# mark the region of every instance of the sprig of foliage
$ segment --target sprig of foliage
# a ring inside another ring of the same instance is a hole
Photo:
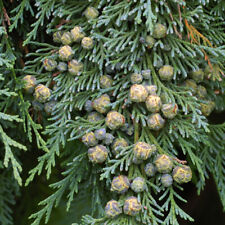
[[[177,215],[186,220],[188,220],[192,222],[194,221],[193,218],[192,218],[181,209],[176,202],[176,198],[184,202],[186,202],[179,194],[175,192],[175,191],[172,187],[170,188],[164,192],[160,199],[161,200],[165,198],[168,196],[167,200],[165,202],[162,207],[164,211],[165,210],[168,211],[168,214],[163,223],[164,224],[168,225],[170,224],[179,225],[177,218]]]
[[[3,49],[5,43],[7,47],[7,42],[3,43],[6,37],[6,31],[3,29],[0,30],[2,31],[0,34],[3,38],[2,47],[0,50],[1,54],[6,56],[8,55],[12,55],[12,57],[7,60],[6,61],[1,58],[0,59],[1,62],[4,62],[4,66],[0,69],[0,78],[1,82],[0,89],[0,99],[2,99],[0,106],[2,112],[0,112],[0,139],[3,144],[5,150],[4,161],[4,165],[6,168],[9,167],[9,161],[12,165],[13,173],[15,178],[19,184],[20,185],[22,185],[22,180],[20,174],[22,170],[22,168],[14,152],[14,149],[27,150],[26,146],[23,145],[18,142],[9,136],[7,135],[6,131],[5,131],[7,127],[14,127],[13,124],[14,122],[20,123],[24,121],[18,117],[20,116],[18,115],[10,115],[9,113],[5,113],[8,109],[8,105],[9,99],[17,96],[17,93],[14,92],[7,88],[7,81],[5,78],[6,74],[4,74],[4,70],[6,71],[11,69],[13,64],[14,64],[15,58],[13,54],[8,47],[5,52],[3,52],[4,48]]]
[[[15,204],[16,202],[15,197],[18,196],[19,192],[19,189],[18,184],[13,177],[11,172],[10,169],[6,169],[5,171],[1,171],[0,178],[0,223],[6,225],[10,225],[14,224],[13,219],[13,212],[11,208],[11,206]]]
[[[11,11],[12,14],[17,14],[13,17],[11,17],[11,21],[13,22],[10,26],[9,32],[10,30],[10,33],[13,29],[17,29],[19,21],[22,25],[24,21],[24,13],[25,11],[29,11],[33,17],[34,15],[34,13],[32,7],[30,3],[30,0],[23,0],[18,6]]]
[[[65,192],[68,191],[67,198],[68,199],[67,204],[67,210],[69,210],[71,203],[74,199],[74,195],[78,193],[79,187],[78,189],[78,185],[86,176],[87,170],[87,166],[85,162],[86,154],[87,153],[83,153],[74,158],[73,161],[68,164],[68,168],[66,171],[61,174],[66,177],[62,179],[62,180],[50,185],[51,189],[52,188],[57,190],[51,195],[47,198],[38,204],[44,207],[41,210],[36,213],[32,214],[29,219],[34,219],[33,225],[39,224],[42,218],[45,216],[45,223],[47,223],[51,214],[52,208],[58,206],[61,199]]]
[[[225,139],[225,123],[218,125],[210,125],[210,131],[209,140],[210,144],[208,145],[204,145],[203,149],[203,153],[201,155],[204,160],[205,168],[206,171],[210,171],[212,173],[217,186],[217,188],[223,207],[224,211],[225,209],[225,200],[224,202],[225,197],[225,193],[224,189],[225,181],[224,177],[225,171],[225,166],[224,162],[225,156],[224,150],[225,144],[224,145]]]

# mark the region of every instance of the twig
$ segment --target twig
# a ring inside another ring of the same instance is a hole
[[[3,8],[3,12],[6,23],[7,21],[8,26],[12,25],[11,24],[10,19],[4,6]]]
[[[185,160],[181,160],[177,158],[173,158],[174,160],[183,165],[187,164],[187,161]]]
[[[173,23],[173,27],[175,32],[180,39],[182,39],[182,35],[178,32],[176,27]],[[172,13],[169,14],[172,21],[173,22],[174,21]]]
[[[177,4],[178,8],[178,10],[180,22],[182,22],[182,16],[180,8],[180,6],[181,5]]]
[[[55,77],[59,75],[60,73],[61,72],[57,72],[53,74],[52,73],[52,77]]]
[[[71,22],[71,20],[68,20],[62,19],[58,25],[56,27],[57,29],[63,25],[64,24]]]

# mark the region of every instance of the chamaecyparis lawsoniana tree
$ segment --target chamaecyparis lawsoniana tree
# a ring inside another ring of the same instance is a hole
[[[225,210],[225,123],[213,124],[210,113],[224,111],[225,103],[224,91],[225,34],[224,26],[225,12],[225,2],[221,0],[214,1],[204,0],[193,1],[175,0],[78,0],[38,0],[6,1],[0,0],[0,126],[0,208],[0,224],[8,225],[13,223],[11,206],[15,203],[16,197],[24,187],[33,184],[35,178],[46,175],[47,180],[54,175],[55,168],[61,169],[61,173],[50,186],[53,193],[39,203],[39,209],[30,216],[32,225],[39,225],[43,220],[47,225],[53,208],[59,206],[61,201],[66,201],[66,208],[70,217],[74,209],[74,201],[78,206],[74,213],[74,224],[119,224],[123,225],[146,224],[179,225],[178,218],[193,221],[179,206],[180,201],[187,202],[182,196],[183,184],[192,181],[196,185],[198,193],[203,189],[209,174],[213,175],[222,204]],[[36,165],[29,172],[28,177],[24,177],[23,170],[28,170],[22,160],[26,150],[33,151],[31,147],[36,145],[39,156],[34,159]],[[89,203],[88,210],[86,204],[87,198]]]

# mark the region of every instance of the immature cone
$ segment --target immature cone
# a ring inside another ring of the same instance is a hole
[[[159,76],[161,80],[167,81],[171,81],[173,77],[174,73],[174,68],[172,66],[168,65],[164,65],[164,66],[160,68],[158,74],[159,72]]]
[[[163,174],[161,177],[161,182],[164,187],[168,187],[172,185],[173,181],[173,179],[171,175],[167,174]]]
[[[146,187],[146,183],[144,178],[140,177],[136,177],[132,182],[131,184],[131,188],[134,192],[139,193],[144,191]]]
[[[211,114],[215,107],[215,102],[211,101],[207,101],[206,103],[200,103],[201,107],[201,111],[203,115],[207,117],[208,116]]]
[[[57,68],[60,72],[64,72],[67,71],[68,67],[67,64],[63,62],[59,62],[57,66]]]
[[[106,113],[108,110],[108,106],[110,103],[110,98],[107,94],[103,94],[103,95],[93,101],[93,107],[97,112],[102,113]]]
[[[91,112],[93,109],[93,102],[91,100],[87,100],[84,105],[84,109],[88,112]]]
[[[191,78],[198,83],[203,81],[204,79],[204,73],[202,69],[198,69],[200,70],[193,71],[191,74]]]
[[[155,85],[144,85],[149,95],[156,95],[157,90],[157,86]]]
[[[172,170],[173,166],[173,162],[171,158],[167,155],[163,154],[159,155],[158,155],[155,160],[154,163],[156,167],[158,172],[163,173],[168,173]]]
[[[145,40],[145,42],[147,46],[148,49],[154,48],[153,47],[156,41],[154,38],[148,35]]]
[[[103,141],[105,145],[108,145],[112,144],[112,143],[115,138],[112,134],[108,133],[106,133],[105,139]]]
[[[97,145],[97,146],[90,148],[89,147],[88,154],[89,160],[93,163],[100,164],[106,161],[106,160],[108,156],[108,152],[105,146],[101,145]]]
[[[198,98],[203,99],[207,96],[207,91],[205,87],[201,85],[198,85],[197,90],[197,94]]]
[[[169,104],[164,104],[163,103],[162,108],[161,110],[164,116],[165,117],[169,119],[173,119],[177,114],[178,108],[177,104],[173,103],[167,103]]]
[[[83,48],[88,50],[93,48],[94,44],[93,39],[89,37],[84,37],[82,40],[81,44]]]
[[[147,120],[148,127],[152,130],[158,131],[159,130],[163,128],[165,123],[165,121],[161,116],[159,113],[155,113],[151,115],[150,115]]]
[[[120,206],[119,205],[118,201],[113,200],[109,200],[111,201],[107,202],[105,209],[105,213],[107,217],[112,218],[116,217],[117,216],[122,213],[122,210]]]
[[[190,90],[193,95],[195,95],[198,89],[197,83],[193,80],[191,79],[187,79],[186,81],[185,79],[184,86],[186,87]]]
[[[111,111],[107,114],[106,119],[106,126],[112,130],[118,129],[118,128],[122,127],[125,122],[125,117],[123,115],[116,111]]]
[[[220,78],[220,72],[221,70],[218,64],[214,64],[210,65],[207,65],[204,71],[204,74],[207,79],[209,79],[213,76],[217,78]]]
[[[135,157],[133,157],[132,162],[137,165],[139,165],[143,163],[143,160],[139,159]]]
[[[176,182],[180,184],[183,183],[187,183],[191,181],[192,177],[192,172],[190,167],[188,166],[182,165],[184,166],[176,166],[173,170],[173,174],[172,172],[173,178]]]
[[[148,143],[142,142],[137,142],[134,147],[133,149],[134,155],[134,157],[138,159],[145,160],[149,158],[152,154],[156,152],[156,146],[154,145],[149,145]]]
[[[144,102],[146,99],[148,95],[148,93],[146,89],[143,85],[135,84],[131,86],[129,94],[131,101],[136,102]]]
[[[131,73],[131,79],[130,77],[131,80],[132,85],[133,84],[137,84],[141,83],[143,79],[142,75],[137,73],[133,73],[132,75]]]
[[[33,101],[32,102],[32,106],[35,111],[42,111],[44,107],[43,104],[35,100]]]
[[[129,188],[130,187],[130,183],[127,177],[123,175],[119,175],[119,176],[114,177],[111,184],[111,191],[114,191],[118,193],[118,194],[122,194],[126,192]]]
[[[80,75],[83,70],[83,64],[82,62],[78,62],[78,61],[74,59],[72,60],[68,63],[68,70],[70,74],[75,75]]]
[[[134,216],[138,214],[142,207],[140,203],[136,197],[132,196],[130,197],[129,197],[125,200],[123,209],[125,214],[132,216]]]
[[[49,115],[52,114],[54,108],[56,104],[56,101],[52,101],[48,102],[44,104],[44,108],[45,112]]]
[[[91,147],[89,146],[94,146],[98,144],[98,142],[93,132],[90,132],[86,134],[82,137],[82,141],[86,146]]]
[[[141,75],[142,75],[144,79],[150,79],[151,77],[151,70],[149,69],[145,70],[143,70],[141,71]]]
[[[85,15],[87,19],[93,19],[97,18],[99,14],[98,10],[93,7],[89,7],[85,10],[84,15]]]
[[[38,102],[44,103],[49,100],[50,96],[51,96],[51,92],[49,88],[44,85],[40,84],[35,88],[34,96],[35,98]]]
[[[58,31],[54,33],[53,36],[53,41],[59,43],[61,43],[61,38],[63,34],[63,32],[62,31]]]
[[[62,47],[59,49],[59,58],[64,61],[67,61],[72,59],[74,53],[72,49],[69,45],[66,45]]]
[[[74,42],[79,42],[83,37],[84,39],[84,34],[82,28],[79,26],[75,26],[71,31],[71,35],[73,39]]]
[[[73,41],[73,38],[70,32],[64,32],[61,38],[61,40],[62,44],[66,45],[70,45]]]
[[[112,146],[112,151],[114,155],[117,155],[123,148],[128,147],[128,142],[123,138],[116,138],[113,143]]]
[[[92,112],[88,114],[87,120],[90,122],[95,123],[96,122],[104,119],[103,115],[97,112]]]
[[[158,39],[163,38],[166,36],[167,30],[166,26],[163,25],[158,23],[158,24],[155,25],[153,32],[153,37]]]
[[[113,82],[112,77],[108,75],[104,75],[100,77],[100,84],[101,88],[106,89],[106,88],[110,88],[112,86]]]
[[[97,140],[104,140],[106,136],[106,129],[105,128],[101,128],[97,130],[96,129],[94,133]]]
[[[25,82],[24,89],[27,93],[31,94],[34,90],[35,86],[36,86],[37,82],[35,77],[31,75],[26,75],[22,80]]]
[[[161,98],[159,96],[155,95],[149,95],[146,100],[146,102],[145,100],[146,106],[148,110],[149,111],[155,113],[160,111],[161,105],[162,107]]]
[[[45,59],[43,62],[43,63],[45,70],[50,71],[56,70],[55,69],[57,66],[57,62],[55,60],[51,59]]]
[[[162,104],[166,104],[168,101],[168,95],[164,92],[163,91],[160,95],[161,100]]]
[[[152,163],[148,163],[148,165],[147,163],[144,169],[145,173],[148,177],[153,177],[156,173],[157,169],[156,168]]]
[[[134,126],[132,125],[130,125],[126,131],[126,134],[130,136],[133,135],[134,131]]]

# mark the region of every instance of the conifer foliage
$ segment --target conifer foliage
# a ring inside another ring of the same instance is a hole
[[[52,193],[40,202],[37,211],[33,211],[29,218],[32,225],[39,225],[43,220],[47,225],[54,207],[58,207],[62,201],[66,201],[66,209],[71,217],[75,204],[80,204],[79,213],[74,213],[74,224],[86,225],[117,224],[125,225],[152,224],[179,225],[179,218],[194,221],[179,205],[180,201],[187,202],[182,196],[183,184],[193,182],[200,194],[210,173],[213,175],[222,204],[225,211],[225,123],[215,124],[212,115],[225,110],[225,68],[224,64],[225,60],[225,4],[223,0],[200,0],[196,1],[172,0],[40,0],[0,1],[0,136],[0,217],[0,225],[18,224],[13,220],[11,208],[16,197],[24,187],[33,183],[35,178],[44,174],[48,180],[54,174],[55,168],[60,168],[61,174],[50,186]],[[24,151],[35,151],[40,155],[35,160],[35,165],[26,177],[23,171],[27,165],[23,161]],[[88,196],[89,210],[85,209],[85,195]]]

